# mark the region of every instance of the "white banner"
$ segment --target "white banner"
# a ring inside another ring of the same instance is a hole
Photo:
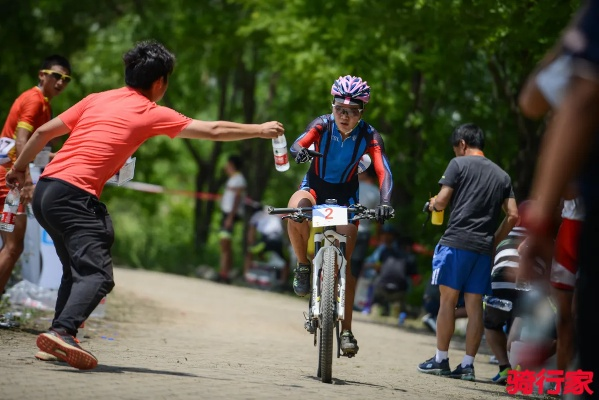
[[[28,216],[24,245],[24,251],[20,259],[22,267],[22,274],[23,278],[42,287],[50,289],[58,289],[62,276],[62,266],[57,254],[52,240],[48,234],[39,224],[34,216]]]

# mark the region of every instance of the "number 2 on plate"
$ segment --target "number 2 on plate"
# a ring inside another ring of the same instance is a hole
[[[327,208],[323,211],[325,211],[325,219],[330,220],[334,219],[333,218],[332,213],[333,215],[333,209],[331,208]]]

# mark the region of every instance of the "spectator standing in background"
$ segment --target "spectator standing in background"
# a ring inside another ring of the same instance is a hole
[[[67,59],[59,55],[53,55],[46,58],[42,63],[37,75],[38,85],[22,93],[13,103],[1,132],[2,146],[0,161],[0,205],[3,205],[9,190],[5,185],[6,172],[10,169],[35,130],[52,118],[51,100],[62,93],[71,80],[71,65]],[[0,294],[2,294],[9,279],[16,263],[24,249],[24,241],[27,222],[27,218],[24,207],[31,201],[34,188],[28,165],[25,169],[27,179],[20,192],[21,203],[19,207],[13,232],[0,231],[2,242],[2,248],[0,252]]]
[[[220,267],[218,281],[224,283],[230,283],[230,276],[233,261],[232,238],[233,230],[236,222],[241,221],[244,215],[244,201],[246,194],[247,183],[245,178],[241,172],[242,166],[242,160],[240,156],[236,155],[230,155],[224,168],[225,172],[228,177],[221,200],[220,206],[222,214],[221,228],[219,232],[220,252]]]
[[[440,286],[440,307],[437,319],[437,348],[435,356],[417,366],[420,372],[441,375],[448,375],[453,378],[475,380],[474,358],[478,350],[483,332],[482,295],[491,294],[491,272],[492,255],[497,244],[506,237],[517,221],[518,212],[509,175],[483,155],[484,135],[482,130],[474,124],[463,124],[453,131],[451,141],[456,157],[451,160],[439,182],[441,189],[429,202],[429,211],[440,211],[451,205],[451,214],[445,231],[434,252],[432,283]],[[466,353],[461,363],[452,372],[449,365],[448,350],[455,326],[455,309],[461,291],[463,291],[468,321],[466,336]],[[501,209],[507,214],[497,229]]]

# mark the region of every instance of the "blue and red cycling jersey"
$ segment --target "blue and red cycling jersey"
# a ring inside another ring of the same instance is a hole
[[[310,123],[303,134],[297,138],[289,150],[294,158],[301,148],[308,148],[314,144],[314,150],[320,152],[324,156],[313,158],[309,170],[302,182],[301,189],[308,190],[314,194],[318,204],[322,204],[328,198],[336,198],[339,204],[351,205],[358,202],[358,162],[363,155],[367,154],[371,157],[372,165],[378,177],[380,190],[380,204],[389,204],[393,186],[392,176],[388,160],[385,154],[383,139],[374,127],[361,120],[345,140],[338,129],[332,114],[327,114],[319,117]]]

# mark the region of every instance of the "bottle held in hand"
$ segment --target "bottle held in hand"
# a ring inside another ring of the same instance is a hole
[[[444,210],[440,210],[442,211],[432,211],[432,214],[431,221],[433,225],[441,225],[443,224],[444,214]]]
[[[492,307],[500,310],[505,312],[509,312],[512,310],[513,304],[510,300],[501,299],[493,296],[486,296],[484,300],[485,305],[488,307]]]
[[[275,166],[276,170],[281,172],[289,170],[290,165],[289,164],[287,146],[286,140],[284,135],[281,135],[276,138],[272,138],[272,143],[274,156]]]
[[[0,221],[0,230],[8,232],[12,232],[14,229],[16,217],[18,210],[20,199],[20,193],[17,187],[10,190],[6,197],[2,214]]]
[[[434,225],[441,225],[443,224],[444,214],[444,210],[436,211],[433,208],[431,219],[431,223]]]

